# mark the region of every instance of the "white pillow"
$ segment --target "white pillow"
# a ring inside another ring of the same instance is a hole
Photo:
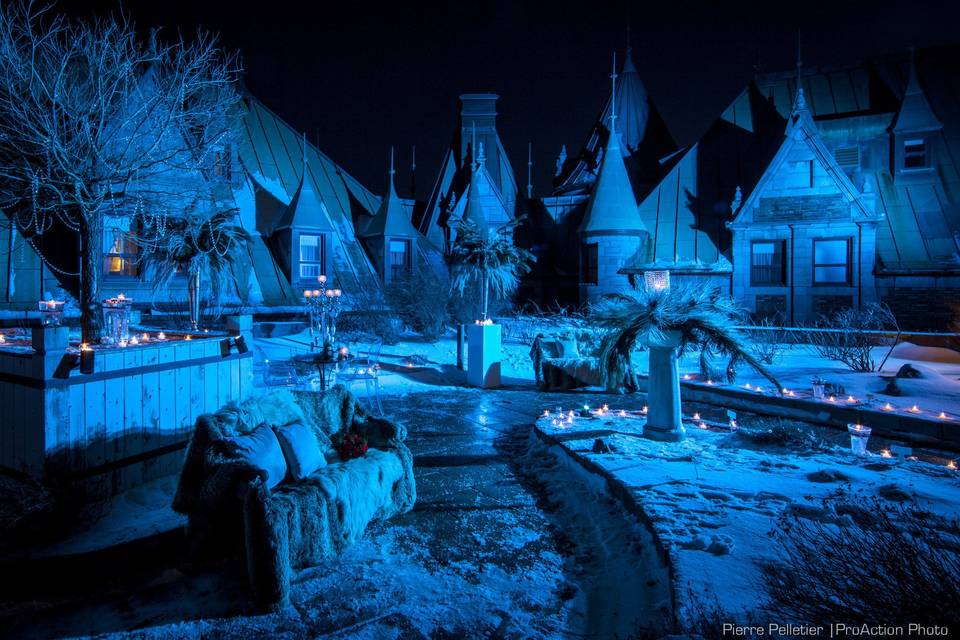
[[[302,422],[295,422],[282,426],[273,428],[279,441],[291,480],[301,480],[309,476],[320,467],[326,465],[326,460],[321,450],[316,436],[311,428]]]
[[[277,437],[269,426],[265,424],[261,424],[249,434],[225,439],[235,455],[266,473],[266,485],[269,490],[284,480],[287,472],[287,465]]]

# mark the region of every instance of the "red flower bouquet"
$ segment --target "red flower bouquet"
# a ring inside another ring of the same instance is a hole
[[[346,433],[335,446],[337,452],[341,459],[345,461],[360,457],[366,453],[368,449],[367,441],[358,434],[354,433]]]

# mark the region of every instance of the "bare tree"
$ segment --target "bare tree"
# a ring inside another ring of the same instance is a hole
[[[151,228],[164,229],[163,219],[196,208],[199,202],[209,203],[211,215],[232,205],[215,180],[235,135],[242,104],[236,88],[240,69],[236,57],[221,50],[212,36],[201,33],[189,40],[179,37],[165,44],[153,32],[147,42],[140,41],[128,20],[111,18],[73,24],[44,7],[20,0],[0,7],[0,206],[80,304],[84,342],[97,342],[100,333],[99,290],[102,267],[102,240],[105,218],[114,215],[153,216],[158,223]],[[37,242],[45,236],[57,239],[51,246],[50,242]]]

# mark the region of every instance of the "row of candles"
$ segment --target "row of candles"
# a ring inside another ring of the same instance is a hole
[[[624,419],[628,416],[628,412],[622,409],[612,411],[606,403],[600,407],[592,410],[589,405],[584,405],[581,411],[570,410],[566,411],[558,407],[555,414],[548,409],[543,410],[542,419],[551,419],[551,425],[558,428],[570,428],[577,417],[609,417],[616,416]],[[872,432],[870,427],[857,423],[851,423],[846,426],[851,437],[851,449],[854,454],[861,456],[866,455],[866,444]],[[706,430],[711,427],[701,417],[700,412],[695,412],[690,419],[699,429]],[[736,419],[731,417],[727,425],[730,431],[735,431],[739,428]],[[951,459],[946,462],[946,467],[951,470],[958,470],[957,460]],[[884,458],[892,458],[893,454],[890,449],[884,447],[879,454]],[[648,412],[648,406],[644,405],[639,413],[645,416]],[[909,456],[908,460],[917,460],[917,456]]]
[[[820,399],[825,402],[833,404],[845,404],[850,405],[863,404],[862,400],[850,394],[845,398],[838,398],[834,395],[829,395]],[[741,388],[761,394],[766,393],[766,388],[760,385],[752,385],[746,382]],[[914,414],[920,414],[924,413],[917,403],[911,406],[900,410]],[[885,402],[879,409],[886,412],[894,412],[899,409],[889,402]],[[781,391],[783,396],[794,398],[798,397],[796,391],[784,387]],[[950,420],[953,418],[941,410],[936,416],[939,420]],[[693,381],[695,377],[690,374],[684,374],[681,378],[685,381]],[[708,386],[716,386],[718,383],[708,378],[704,383]]]
[[[303,292],[304,299],[319,298],[324,296],[328,298],[337,298],[341,297],[342,293],[341,289],[326,289],[325,287],[322,289],[305,289]],[[322,274],[316,279],[321,286],[324,286],[327,280],[327,276]]]

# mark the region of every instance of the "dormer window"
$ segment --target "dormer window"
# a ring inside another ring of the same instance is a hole
[[[910,139],[904,141],[903,152],[903,165],[904,169],[921,169],[927,167],[927,153],[926,144],[924,139]]]

